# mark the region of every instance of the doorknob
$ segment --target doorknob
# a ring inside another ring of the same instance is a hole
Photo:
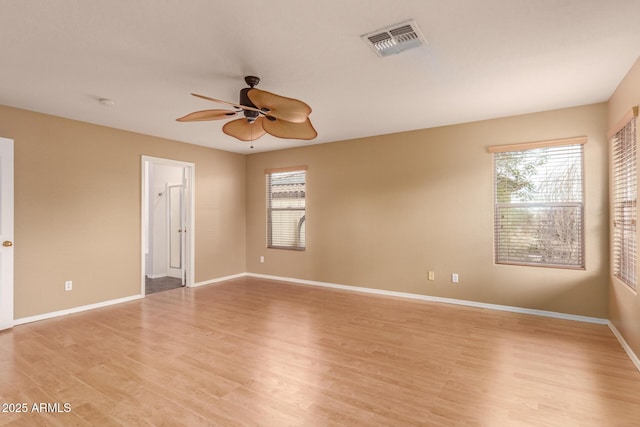
[[[13,242],[9,241],[4,241],[2,245],[5,247],[9,247],[13,246]]]

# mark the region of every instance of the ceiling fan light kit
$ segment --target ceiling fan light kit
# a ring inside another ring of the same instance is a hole
[[[176,120],[180,122],[219,120],[234,117],[242,112],[244,117],[233,120],[225,124],[222,129],[224,133],[242,141],[253,141],[266,134],[285,139],[291,139],[310,140],[316,137],[317,133],[308,117],[312,110],[307,104],[299,100],[285,97],[254,88],[261,80],[255,76],[246,76],[245,81],[248,87],[240,90],[239,103],[234,103],[192,93],[192,95],[206,100],[233,106],[235,110],[214,109],[192,112]]]

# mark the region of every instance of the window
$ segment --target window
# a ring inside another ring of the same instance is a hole
[[[296,168],[278,169],[265,171],[266,177],[267,217],[267,247],[279,249],[304,250],[306,246],[305,229],[306,207],[306,167],[294,167]]]
[[[637,241],[636,227],[637,209],[637,178],[636,165],[637,161],[636,146],[637,139],[636,126],[636,119],[638,112],[637,106],[623,121],[624,125],[616,127],[613,134],[610,133],[612,146],[611,165],[612,169],[613,247],[612,253],[613,257],[613,274],[635,291],[637,287],[636,273]]]
[[[572,138],[572,139],[493,147],[488,150],[494,153],[494,211],[495,263],[572,268],[584,268],[584,231],[583,182],[583,148],[586,138]]]

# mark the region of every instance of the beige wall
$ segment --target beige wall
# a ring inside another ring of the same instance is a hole
[[[245,156],[26,111],[0,106],[0,136],[14,139],[15,159],[15,319],[22,318],[139,294],[141,271],[141,156],[146,155],[196,163],[196,235],[195,281],[199,282],[245,272]],[[64,292],[64,280],[73,280],[74,288],[72,292]]]
[[[612,276],[610,280],[609,291],[609,319],[620,332],[636,355],[640,355],[640,298],[624,284]],[[609,126],[612,127],[634,106],[640,105],[640,58],[626,76],[614,93],[609,102]]]
[[[607,318],[608,243],[606,103],[582,107],[424,130],[249,155],[247,159],[247,270],[254,273],[453,298],[603,318]],[[492,158],[486,147],[493,145],[581,136],[588,136],[585,152],[586,189],[586,271],[498,265],[493,262]],[[264,169],[307,164],[307,213],[306,224],[307,250],[303,252],[266,249]],[[460,284],[450,284],[450,274],[460,274]],[[427,281],[428,270],[435,271],[436,281]],[[261,255],[265,256],[265,263],[258,262]]]

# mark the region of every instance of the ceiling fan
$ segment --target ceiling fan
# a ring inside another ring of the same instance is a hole
[[[176,120],[180,122],[185,122],[219,120],[235,117],[242,113],[244,117],[226,123],[222,129],[224,133],[243,141],[254,141],[267,133],[278,138],[308,140],[314,139],[317,134],[308,117],[312,110],[307,104],[299,100],[282,96],[255,88],[261,79],[254,76],[245,76],[245,82],[250,86],[240,91],[239,103],[233,103],[193,93],[191,95],[199,98],[232,106],[235,110],[223,109],[212,109],[193,112]]]

